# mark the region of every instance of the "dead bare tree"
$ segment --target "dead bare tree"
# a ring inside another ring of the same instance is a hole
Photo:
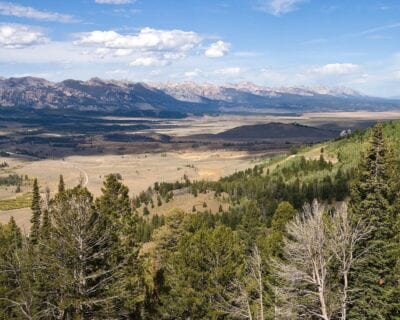
[[[217,298],[216,309],[220,312],[229,316],[234,319],[243,319],[254,320],[251,308],[251,299],[245,284],[237,279],[235,279],[230,283],[229,287],[225,288],[225,293],[219,294]]]
[[[347,317],[347,309],[349,301],[349,275],[354,262],[361,258],[366,251],[361,252],[355,255],[357,243],[367,238],[372,229],[362,221],[352,222],[348,215],[347,204],[343,204],[336,210],[336,214],[333,216],[330,233],[330,248],[334,254],[336,260],[339,266],[339,271],[342,278],[343,282],[339,292],[340,300],[340,319],[345,320]]]
[[[255,290],[257,294],[258,300],[258,305],[257,312],[259,320],[264,320],[264,291],[262,275],[262,259],[257,245],[255,245],[253,249],[252,253],[249,258],[249,262],[248,263],[251,276],[255,281],[256,285]]]
[[[10,310],[21,319],[26,319],[30,320],[41,319],[52,312],[52,308],[39,298],[36,288],[37,281],[36,276],[42,272],[42,267],[40,264],[37,253],[27,242],[25,237],[22,247],[10,253],[8,257],[0,260],[0,274],[7,276],[7,281],[11,289],[8,293],[0,296],[0,301],[3,301],[9,310]]]
[[[285,261],[276,262],[275,268],[278,276],[285,285],[276,292],[284,295],[285,301],[285,308],[292,309],[303,318],[311,316],[326,320],[331,320],[331,309],[329,303],[330,288],[329,285],[329,264],[333,258],[333,254],[329,248],[326,229],[323,217],[324,209],[316,200],[312,205],[305,205],[302,213],[298,214],[294,219],[287,227],[288,236],[285,241],[284,250],[284,255]]]
[[[277,310],[284,310],[285,314],[278,311],[276,317],[284,319],[297,318],[317,317],[321,319],[328,320],[339,317],[343,320],[347,319],[347,312],[349,291],[353,289],[349,287],[349,276],[353,263],[362,257],[363,252],[355,255],[355,249],[358,242],[367,237],[372,230],[361,221],[355,222],[349,218],[346,205],[341,205],[332,215],[324,214],[324,208],[316,200],[310,205],[305,205],[302,212],[287,226],[288,235],[285,241],[283,261],[275,261],[275,269],[282,285],[275,289],[284,307]],[[337,281],[337,272],[342,280]]]
[[[264,290],[262,272],[263,268],[261,255],[256,244],[246,261],[247,267],[247,272],[243,279],[234,279],[224,293],[218,296],[217,309],[235,319],[264,320]]]

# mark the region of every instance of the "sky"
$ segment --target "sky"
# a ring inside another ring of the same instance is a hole
[[[72,78],[85,80],[95,77],[136,81],[154,81],[232,83],[247,81],[271,87],[292,86],[312,86],[349,87],[373,96],[400,97],[400,0],[116,0],[28,0],[0,1],[0,77],[34,76],[56,81]]]

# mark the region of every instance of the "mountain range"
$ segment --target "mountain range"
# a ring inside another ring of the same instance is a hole
[[[261,86],[247,82],[243,83],[219,85],[213,84],[199,84],[192,82],[175,83],[171,82],[159,83],[150,83],[110,80],[95,78],[86,81],[74,80],[66,80],[59,82],[51,82],[41,78],[29,77],[19,78],[0,78],[0,107],[39,109],[67,109],[83,111],[98,111],[110,113],[129,112],[158,116],[162,114],[174,113],[182,115],[199,114],[238,113],[299,113],[317,111],[351,111],[360,110],[377,111],[398,109],[400,105],[400,100],[379,98],[367,96],[349,88],[341,87],[336,88],[318,87],[289,87],[273,88]]]

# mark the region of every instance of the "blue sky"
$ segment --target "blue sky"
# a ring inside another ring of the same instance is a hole
[[[137,81],[190,81],[218,83],[248,81],[267,86],[344,86],[354,88],[371,95],[382,96],[400,96],[400,0],[191,0],[82,0],[56,1],[52,0],[26,1],[0,1],[0,75],[5,77],[32,75],[57,81],[68,78],[85,79],[96,77]]]

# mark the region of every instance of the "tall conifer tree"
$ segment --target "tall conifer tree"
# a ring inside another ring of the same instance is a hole
[[[63,193],[65,190],[65,185],[63,175],[60,175],[59,178],[58,191],[59,193]]]
[[[32,202],[31,206],[32,214],[31,221],[30,219],[31,225],[30,238],[32,243],[36,245],[39,235],[40,231],[41,219],[41,211],[40,200],[41,200],[39,191],[39,187],[37,179],[35,178],[33,185]]]
[[[364,258],[353,268],[352,287],[357,289],[353,291],[351,308],[349,314],[349,319],[390,319],[393,311],[393,302],[389,295],[395,286],[394,272],[395,258],[393,254],[394,236],[394,214],[393,205],[395,200],[392,182],[395,178],[390,151],[384,138],[382,126],[379,124],[373,128],[370,145],[360,166],[358,178],[352,186],[350,207],[351,217],[356,224],[360,219],[370,226],[373,230],[367,239],[360,243],[357,254],[363,254]],[[371,248],[367,252],[365,248]]]
[[[97,206],[103,215],[107,217],[108,224],[112,226],[113,256],[112,263],[118,267],[120,271],[120,275],[115,289],[119,292],[123,292],[124,298],[120,300],[120,307],[121,313],[128,317],[136,318],[138,306],[143,296],[140,274],[141,274],[141,266],[138,259],[139,247],[136,240],[137,222],[137,215],[133,212],[131,201],[129,197],[129,189],[121,183],[121,176],[118,174],[109,174],[103,184],[102,195],[97,200]]]

